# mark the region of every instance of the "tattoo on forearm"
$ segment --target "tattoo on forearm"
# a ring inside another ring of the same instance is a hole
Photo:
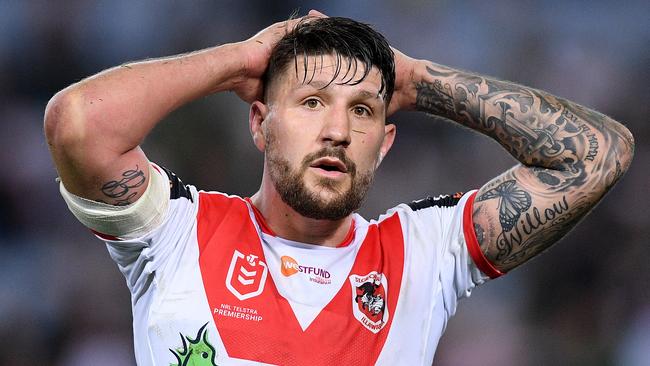
[[[126,171],[122,173],[122,179],[118,181],[116,180],[110,181],[104,184],[101,188],[101,190],[105,196],[114,200],[114,204],[119,206],[131,204],[131,199],[137,195],[137,192],[133,191],[133,189],[141,186],[145,183],[145,176],[143,171],[136,165],[135,169],[126,170]]]
[[[584,162],[593,162],[600,156],[603,150],[621,141],[629,146],[630,153],[634,149],[630,132],[606,116],[571,102],[532,88],[462,72],[431,63],[427,68],[428,78],[415,84],[416,94],[416,108],[421,111],[448,118],[493,137],[517,159],[527,166],[552,169],[562,173],[552,179],[545,173],[539,177],[542,182],[555,182],[552,187],[559,192],[582,182],[585,174]]]
[[[599,144],[598,140],[596,136],[585,123],[579,126],[585,131],[585,135],[587,139],[588,143],[588,151],[585,160],[592,161],[595,159],[598,154]]]
[[[449,84],[443,85],[440,80],[435,80],[432,84],[423,82],[417,84],[417,100],[416,105],[420,108],[430,113],[442,116],[453,116],[455,112],[454,102]]]

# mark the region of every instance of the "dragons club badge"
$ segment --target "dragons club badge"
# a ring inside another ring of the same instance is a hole
[[[366,275],[362,276],[353,274],[349,277],[352,293],[352,307],[355,318],[365,327],[373,333],[378,333],[387,323],[389,318],[386,297],[388,291],[387,280],[384,275],[373,271]]]

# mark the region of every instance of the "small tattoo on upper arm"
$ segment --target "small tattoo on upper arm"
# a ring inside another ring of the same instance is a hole
[[[122,174],[122,179],[110,181],[104,184],[101,189],[104,195],[115,200],[114,204],[120,206],[132,203],[130,199],[137,195],[137,192],[133,192],[132,189],[142,186],[144,184],[145,180],[144,172],[136,165],[135,169],[126,170]]]

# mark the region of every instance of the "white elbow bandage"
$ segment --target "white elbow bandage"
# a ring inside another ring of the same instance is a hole
[[[149,182],[144,194],[134,203],[124,206],[115,206],[79,197],[67,191],[61,181],[60,186],[60,192],[74,216],[85,226],[97,232],[125,239],[133,239],[144,235],[159,226],[162,222],[168,209],[170,197],[170,188],[168,179],[162,169],[158,170],[150,164],[149,169]]]

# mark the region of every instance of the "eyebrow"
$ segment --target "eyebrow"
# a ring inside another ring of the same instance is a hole
[[[373,93],[366,90],[362,90],[357,93],[361,98],[366,99],[382,99],[380,93]]]
[[[326,88],[330,83],[322,81],[313,81],[309,83],[302,83],[298,86],[293,89],[295,90],[310,89],[314,89],[321,90]],[[359,97],[363,99],[382,99],[380,93],[374,93],[370,91],[366,90],[360,90],[355,94]]]

